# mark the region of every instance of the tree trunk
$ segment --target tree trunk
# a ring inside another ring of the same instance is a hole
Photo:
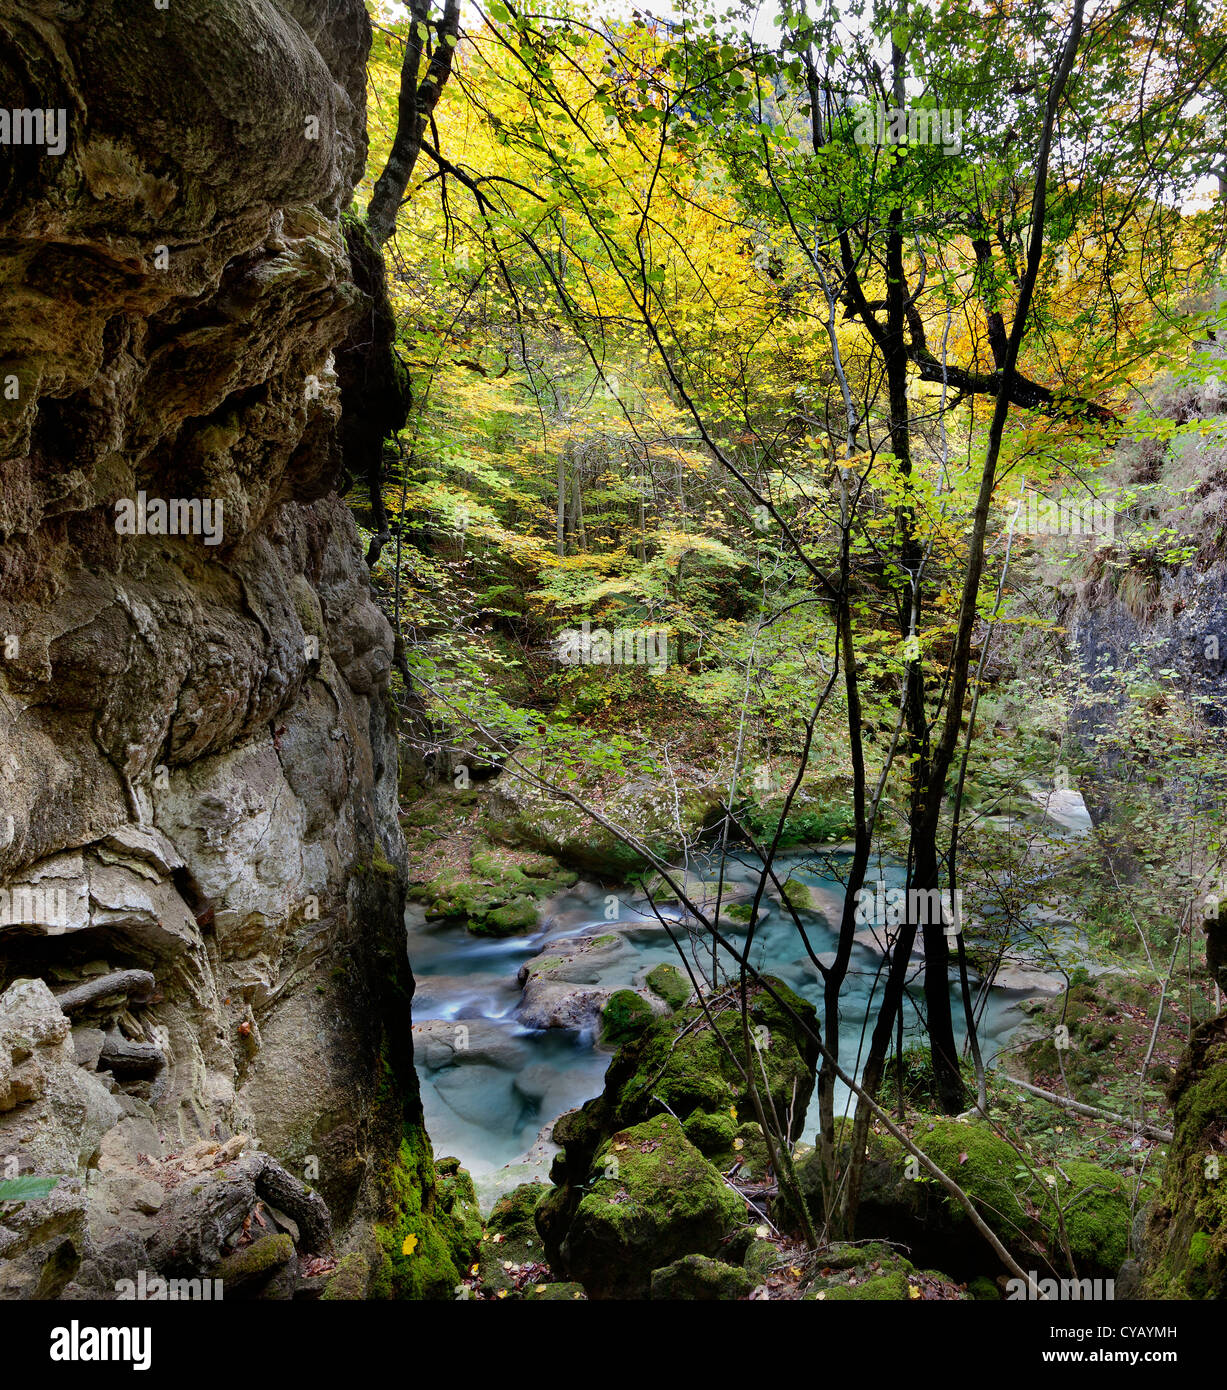
[[[451,72],[453,57],[459,34],[460,0],[445,0],[444,14],[435,26],[435,47],[420,83],[418,75],[429,31],[430,0],[409,0],[410,21],[406,34],[400,86],[397,127],[389,157],[375,185],[367,213],[367,225],[377,246],[381,247],[393,236],[398,213],[419,155],[426,126]]]

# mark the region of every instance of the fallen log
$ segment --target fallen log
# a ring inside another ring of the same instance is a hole
[[[1009,1081],[1014,1085],[1045,1100],[1063,1107],[1079,1115],[1126,1127],[1141,1135],[1165,1142],[1173,1142],[1175,1135],[1170,1131],[1138,1121],[1129,1117],[1069,1099],[1014,1077],[1008,1077]]]
[[[94,1004],[110,999],[141,1002],[151,997],[156,987],[156,981],[152,972],[136,969],[131,969],[114,972],[88,980],[56,996],[57,1003],[66,1016],[81,1011]]]

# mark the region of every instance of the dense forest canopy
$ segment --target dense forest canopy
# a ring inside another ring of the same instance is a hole
[[[375,578],[403,639],[401,679],[423,714],[424,743],[448,774],[481,756],[603,819],[665,877],[717,940],[719,918],[690,900],[632,818],[602,815],[603,796],[628,780],[715,799],[706,845],[749,844],[770,866],[807,803],[810,835],[851,845],[838,950],[821,962],[825,1013],[818,1095],[828,1198],[834,1194],[840,998],[883,852],[906,865],[906,893],[861,1056],[854,1154],[861,1151],[902,1013],[913,946],[921,953],[935,1105],[952,1115],[967,1105],[949,982],[960,980],[980,1106],[986,1102],[967,968],[1028,930],[1026,905],[1078,902],[1079,917],[1136,946],[1111,889],[1126,874],[1145,954],[1187,941],[1221,872],[1222,718],[1203,682],[1143,648],[1080,666],[1066,643],[1069,605],[1111,597],[1139,616],[1155,613],[1165,577],[1222,555],[1221,386],[1226,17],[1220,4],[782,4],[770,14],[694,3],[666,16],[566,5],[539,11],[504,5],[375,5],[368,230],[385,249],[409,414],[366,492]],[[1061,876],[1007,826],[1018,797],[1075,786],[1086,763],[1106,763],[1117,790],[1161,783],[1162,796],[1139,798],[1127,843],[1101,834],[1099,876]],[[854,1222],[859,1178],[854,1159],[835,1224]],[[744,986],[751,950],[718,941]],[[725,977],[713,943],[709,985]]]

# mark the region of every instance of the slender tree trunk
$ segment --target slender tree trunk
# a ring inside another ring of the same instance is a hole
[[[429,34],[430,0],[409,0],[410,20],[406,33],[399,97],[397,128],[387,162],[375,185],[367,213],[366,223],[377,246],[381,247],[393,236],[398,213],[419,155],[426,126],[451,73],[453,57],[459,34],[460,0],[445,0],[444,14],[435,26],[435,45],[423,77],[417,80]]]
[[[1004,427],[1016,374],[1019,353],[1042,256],[1049,165],[1057,107],[1074,62],[1082,34],[1085,0],[1076,0],[1059,67],[1050,85],[1037,165],[1028,254],[1013,323],[1005,351],[969,544],[957,633],[950,663],[950,688],[942,733],[928,773],[926,794],[921,798],[922,820],[913,826],[912,844],[919,857],[908,879],[920,886],[936,878],[936,836],[945,782],[960,737],[988,524]],[[888,976],[886,995],[876,1023],[862,1083],[864,1093],[872,1097],[881,1081],[881,1058],[885,1056],[894,1009],[901,1001],[916,928],[910,918],[901,928]],[[863,1103],[857,1109],[844,1209],[847,1230],[855,1228],[870,1111]],[[935,1073],[939,1062],[937,1044],[932,1048]],[[945,1010],[949,1014],[948,983],[945,989]]]
[[[566,554],[566,449],[559,451],[557,465],[556,548],[557,554],[560,559]]]

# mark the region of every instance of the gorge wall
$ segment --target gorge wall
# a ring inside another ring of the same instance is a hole
[[[362,340],[372,301],[354,284],[341,219],[366,158],[364,68],[371,32],[362,0],[176,0],[165,9],[113,0],[18,0],[0,15],[0,85],[12,107],[43,114],[17,128],[0,164],[0,1178],[56,1177],[47,1197],[0,1208],[0,1297],[107,1297],[141,1269],[175,1276],[226,1272],[228,1297],[245,1286],[284,1297],[317,1291],[304,1257],[352,1252],[336,1292],[440,1292],[453,1276],[412,1069],[394,716],[387,692],[392,632],[371,597],[354,524],[335,490],[345,471],[334,350]],[[194,534],[158,534],[157,500],[210,503],[178,513]],[[431,1266],[402,1257],[402,1235],[413,1228]]]

